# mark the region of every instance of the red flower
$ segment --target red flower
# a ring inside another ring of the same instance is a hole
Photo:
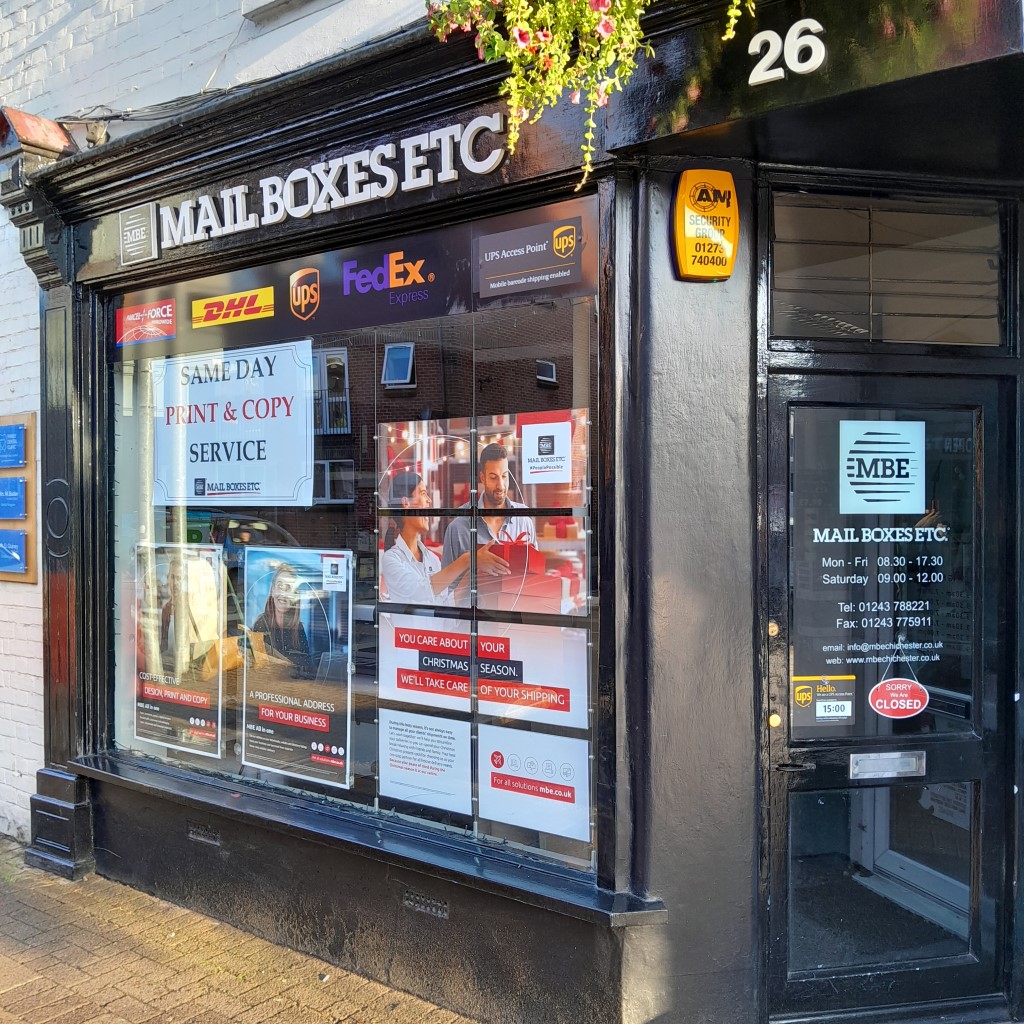
[[[516,25],[511,31],[512,39],[520,49],[525,49],[530,45],[531,39],[531,34],[529,29],[520,25]]]
[[[569,99],[571,103],[578,105],[580,102],[581,94],[579,89],[571,91]]]
[[[539,43],[544,44],[550,43],[552,39],[552,34],[550,30],[546,29],[539,29],[536,33],[536,37]]]
[[[607,39],[611,36],[615,29],[615,23],[614,19],[608,16],[604,16],[598,22],[595,28],[595,33],[603,39]]]
[[[597,13],[604,13],[611,9],[611,0],[589,0],[591,10]]]

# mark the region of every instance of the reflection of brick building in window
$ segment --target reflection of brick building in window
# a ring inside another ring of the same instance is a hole
[[[374,551],[377,424],[414,420],[443,419],[563,409],[593,407],[592,391],[596,384],[595,306],[590,298],[526,303],[488,310],[481,313],[421,321],[398,326],[321,335],[314,339],[314,351],[341,350],[347,353],[350,433],[316,435],[316,460],[351,460],[355,467],[355,503],[316,506],[320,514],[312,517],[304,510],[280,509],[276,519],[306,546],[343,547],[366,553]],[[380,384],[385,345],[395,342],[414,342],[414,388],[388,388]],[[552,361],[556,366],[558,386],[550,387],[537,380],[537,360]],[[455,481],[470,487],[467,468],[465,481]]]

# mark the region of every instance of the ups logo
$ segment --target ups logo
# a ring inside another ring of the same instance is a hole
[[[806,708],[812,703],[813,697],[812,687],[808,685],[796,686],[794,693],[794,700],[797,705],[802,708]]]
[[[577,232],[574,225],[563,225],[554,230],[552,238],[553,249],[556,256],[565,259],[571,256],[575,251],[577,243]]]
[[[289,286],[290,308],[293,315],[304,321],[309,319],[318,311],[320,296],[320,280],[319,271],[315,268],[304,268],[292,274],[289,279]]]

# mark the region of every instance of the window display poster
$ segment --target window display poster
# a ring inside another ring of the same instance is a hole
[[[248,649],[244,667],[243,764],[296,778],[343,788],[350,786],[351,666],[349,639],[351,632],[351,552],[276,547],[270,548],[248,547],[245,552],[244,591],[244,628]],[[350,576],[345,586],[324,587],[325,566],[334,562]]]
[[[512,501],[533,508],[582,508],[588,504],[588,463],[589,409],[577,408],[482,416],[476,418],[478,445],[478,487],[480,504],[486,506],[494,479],[491,454],[495,444],[506,450],[508,457],[508,477],[507,497]]]
[[[523,484],[537,484],[552,483],[569,484],[573,482],[571,448],[573,423],[570,414],[556,418],[547,413],[533,414],[526,420],[527,414],[520,414],[518,427],[522,444],[522,460],[521,476]]]
[[[531,516],[517,513],[506,518],[496,538],[492,533],[486,517],[482,512],[476,519],[478,544],[493,540],[488,551],[506,561],[509,572],[496,574],[485,558],[477,556],[476,604],[480,609],[550,615],[583,615],[587,614],[589,592],[587,546],[587,519],[580,516]],[[442,564],[460,549],[448,544],[446,536]],[[459,529],[459,521],[454,519],[448,531]]]
[[[423,482],[431,508],[454,509],[468,503],[470,499],[471,420],[464,418],[407,421],[379,424],[377,453],[378,475],[378,504],[380,508],[402,509],[406,507],[417,484]]]
[[[402,508],[414,482],[423,481],[431,507],[439,509],[462,509],[471,507],[472,489],[476,487],[478,503],[484,507],[581,508],[587,505],[589,412],[587,408],[488,415],[474,418],[383,423],[378,426],[378,491],[380,508]],[[474,477],[471,455],[473,427],[476,431],[476,473]]]
[[[274,505],[307,506],[312,504],[313,474],[313,366],[310,340],[248,349],[209,351],[190,356],[153,361],[154,504],[202,506]]]
[[[381,796],[467,815],[472,814],[471,736],[470,723],[446,718],[382,710],[379,714],[379,792]]]
[[[478,740],[479,817],[587,842],[591,839],[590,814],[589,747],[588,741],[514,729],[480,725]]]
[[[462,620],[395,614],[381,612],[379,622],[379,698],[460,711],[470,711],[471,663],[471,647],[470,624]]]
[[[136,627],[135,642],[136,676],[134,719],[134,738],[218,758],[221,727],[222,683],[221,639],[224,634],[225,613],[221,548],[213,545],[139,544],[136,549]]]
[[[588,727],[588,639],[586,630],[568,627],[480,622],[478,626],[476,667],[479,710],[481,714],[581,729]]]
[[[352,575],[352,568],[350,563],[351,553],[346,551],[321,555],[322,579],[322,586],[325,592],[346,592],[348,588],[348,582]]]

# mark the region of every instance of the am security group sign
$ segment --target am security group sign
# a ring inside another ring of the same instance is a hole
[[[155,361],[153,376],[154,407],[154,505],[188,504],[192,506],[285,505],[307,506],[312,503],[313,465],[313,436],[312,421],[313,369],[310,339],[256,348],[212,352]]]

